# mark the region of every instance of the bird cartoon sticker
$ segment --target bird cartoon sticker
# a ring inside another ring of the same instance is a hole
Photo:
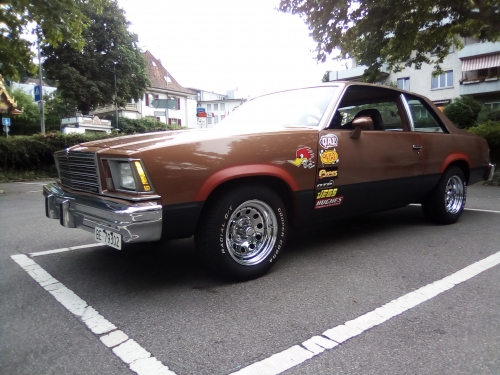
[[[296,166],[296,167],[300,167],[301,165],[305,168],[313,168],[315,165],[314,158],[314,154],[313,150],[309,147],[301,147],[303,148],[299,148],[296,152],[296,159],[294,160],[288,160],[288,162]]]

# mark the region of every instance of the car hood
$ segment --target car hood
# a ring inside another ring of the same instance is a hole
[[[83,143],[76,147],[94,148],[103,149],[111,149],[135,151],[143,151],[155,148],[188,143],[199,142],[213,139],[230,137],[236,135],[249,135],[262,133],[261,131],[257,132],[247,131],[246,133],[239,130],[224,128],[211,128],[207,129],[184,130],[176,131],[168,131],[153,133],[138,134],[106,139]],[[283,130],[283,126],[266,131],[265,133],[277,132]],[[289,129],[306,130],[312,130],[306,127],[285,127]]]

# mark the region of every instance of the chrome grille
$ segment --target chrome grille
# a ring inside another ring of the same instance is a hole
[[[55,156],[59,171],[59,175],[62,185],[77,190],[99,193],[99,184],[94,152],[93,153],[69,151],[69,152],[64,151],[56,154]]]

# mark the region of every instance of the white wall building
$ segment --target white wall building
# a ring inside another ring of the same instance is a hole
[[[237,89],[227,91],[225,95],[193,88],[190,89],[197,93],[197,98],[198,108],[203,108],[207,114],[206,123],[205,125],[198,125],[198,127],[211,127],[223,120],[227,116],[238,107],[246,101]]]
[[[464,38],[465,47],[460,50],[450,50],[449,54],[444,60],[441,67],[445,73],[437,77],[432,77],[433,65],[423,64],[421,68],[409,67],[400,72],[396,73],[389,71],[386,65],[381,68],[380,84],[396,84],[399,88],[418,93],[431,99],[437,106],[441,108],[453,99],[463,95],[470,95],[492,108],[500,109],[500,43],[482,43],[474,38]],[[351,69],[329,72],[329,81],[345,80],[350,81],[360,81],[366,66],[356,66],[354,62]]]
[[[151,82],[151,87],[148,88],[144,96],[137,102],[132,100],[123,107],[118,107],[118,116],[127,118],[136,119],[147,117],[154,117],[159,121],[171,125],[176,125],[191,128],[197,128],[196,110],[197,98],[195,92],[180,85],[162,65],[160,60],[155,58],[148,50],[144,54],[148,76]],[[177,109],[154,108],[153,103],[154,99],[172,99],[177,100]],[[93,111],[93,114],[104,115],[115,115],[115,105],[111,105],[100,107]]]
[[[12,82],[11,87],[13,90],[20,89],[26,93],[27,94],[32,96],[34,101],[34,94],[35,86],[39,85],[39,80],[34,78],[28,78],[24,83],[20,83]],[[49,86],[44,82],[42,80],[42,91],[43,95],[47,95],[51,94],[57,90],[57,89],[58,88]]]

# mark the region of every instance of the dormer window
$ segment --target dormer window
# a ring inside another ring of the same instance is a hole
[[[156,67],[156,63],[153,61],[151,62],[154,67]]]
[[[172,82],[170,78],[171,77],[169,77],[166,75],[164,75],[164,79],[167,83],[171,83]]]

